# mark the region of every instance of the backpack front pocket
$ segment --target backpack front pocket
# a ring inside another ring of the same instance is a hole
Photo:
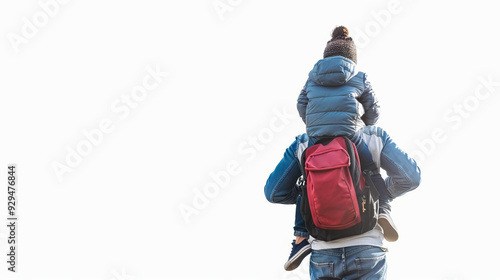
[[[349,170],[350,162],[349,156],[346,150],[339,146],[335,145],[326,149],[318,149],[308,156],[305,163],[305,167],[307,178],[307,193],[311,212],[314,223],[318,228],[339,230],[348,228],[360,222],[361,220],[358,203],[355,190]]]

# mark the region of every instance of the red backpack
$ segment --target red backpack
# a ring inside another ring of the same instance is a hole
[[[337,137],[328,139],[323,139],[303,152],[301,156],[302,170],[304,177],[301,189],[302,196],[301,205],[301,212],[306,224],[309,234],[319,240],[329,241],[360,234],[372,229],[377,225],[378,201],[378,194],[370,179],[369,174],[362,174],[358,155],[355,145],[348,139],[344,137]]]

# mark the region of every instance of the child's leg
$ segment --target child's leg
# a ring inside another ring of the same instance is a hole
[[[284,266],[285,270],[289,271],[293,270],[299,266],[301,262],[311,251],[311,247],[307,239],[309,235],[306,228],[304,219],[302,217],[300,209],[301,199],[301,195],[297,199],[296,208],[295,223],[294,230],[294,234],[296,238],[292,243],[292,250],[290,255],[287,261]]]
[[[357,145],[358,154],[360,159],[361,164],[361,168],[363,171],[367,170],[371,172],[371,176],[370,177],[379,194],[379,205],[381,212],[386,212],[390,211],[390,200],[386,184],[379,171],[379,168],[373,159],[369,149],[361,137]]]
[[[371,172],[370,178],[379,193],[379,209],[378,222],[383,230],[385,239],[392,242],[396,241],[399,237],[397,229],[390,215],[390,199],[387,187],[379,172],[380,164],[380,152],[383,146],[384,145],[373,146],[373,142],[369,142],[372,145],[370,150],[365,140],[369,141],[373,140],[363,134],[360,135],[358,131],[357,137],[354,137],[357,148],[362,170]]]
[[[420,182],[420,170],[415,161],[397,146],[382,128],[370,126],[363,129],[363,136],[365,144],[369,147],[372,157],[378,166],[385,170],[388,176],[385,181],[387,190],[387,197],[388,201],[400,196],[407,192],[417,188]],[[396,241],[398,238],[397,230],[389,214],[390,210],[387,203],[379,215],[379,223],[384,229],[384,235],[388,241]]]
[[[308,239],[309,235],[306,228],[304,219],[303,218],[301,214],[300,206],[301,202],[301,196],[299,195],[297,199],[295,217],[294,235],[296,238],[296,244],[300,244],[302,240],[307,239]]]

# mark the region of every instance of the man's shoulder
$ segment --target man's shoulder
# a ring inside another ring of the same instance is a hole
[[[306,133],[302,133],[304,134],[301,134],[297,136],[296,135],[296,140],[299,144],[308,142],[309,140],[308,135]]]

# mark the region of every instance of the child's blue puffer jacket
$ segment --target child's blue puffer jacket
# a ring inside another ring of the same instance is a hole
[[[375,125],[379,117],[379,106],[370,84],[366,78],[366,74],[358,71],[355,63],[349,59],[339,56],[334,56],[319,60],[309,74],[309,78],[299,96],[297,106],[300,115],[306,124],[307,133],[309,137],[342,136],[351,136],[364,125]]]

